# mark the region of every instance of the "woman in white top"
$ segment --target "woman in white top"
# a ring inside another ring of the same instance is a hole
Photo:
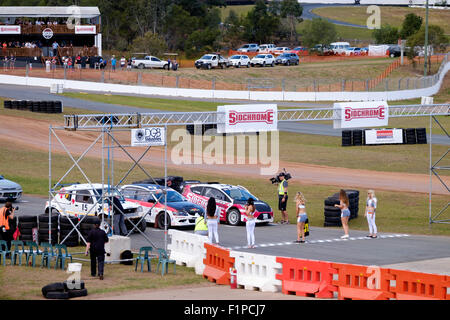
[[[249,198],[245,207],[247,217],[246,226],[247,236],[248,248],[254,248],[255,246],[255,237],[254,232],[256,223],[254,214],[256,210],[255,207],[253,198]]]
[[[217,244],[219,243],[218,229],[218,225],[220,217],[220,209],[216,206],[216,202],[214,197],[210,197],[208,201],[206,209],[207,221],[208,231],[208,235],[209,243],[213,243],[213,238],[214,236]]]
[[[368,195],[366,203],[365,217],[367,218],[369,229],[369,234],[367,237],[373,238],[377,238],[377,228],[375,222],[375,213],[377,205],[377,200],[375,196],[375,194],[373,190],[368,190]]]
[[[297,192],[295,199],[296,204],[297,222],[297,238],[296,243],[304,243],[305,241],[305,224],[308,218],[307,216],[305,204],[306,204],[306,200],[304,196],[301,192]]]

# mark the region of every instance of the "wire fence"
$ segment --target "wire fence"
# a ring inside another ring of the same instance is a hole
[[[435,66],[440,63],[440,68],[432,75],[425,77],[391,77],[392,72],[401,66],[400,59],[395,60],[378,76],[374,78],[300,78],[264,78],[236,77],[229,80],[218,80],[215,76],[210,79],[204,79],[187,76],[179,75],[177,70],[163,73],[150,70],[124,69],[110,70],[112,69],[70,68],[65,68],[58,66],[47,68],[29,66],[18,68],[4,65],[0,70],[0,74],[30,77],[36,77],[54,79],[73,80],[132,85],[190,89],[221,90],[254,91],[303,92],[325,92],[380,91],[413,90],[431,87],[439,81],[441,68],[449,61],[448,54],[431,56],[432,62]],[[414,63],[418,64],[423,63],[423,58],[418,57]],[[405,58],[404,65],[413,63]]]

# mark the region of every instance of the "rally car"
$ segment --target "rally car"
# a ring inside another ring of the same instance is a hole
[[[101,184],[76,184],[62,187],[55,196],[51,199],[51,208],[52,212],[67,216],[74,216],[80,218],[86,215],[93,216],[98,216],[102,221],[101,227],[105,232],[109,233],[112,225],[111,220],[113,213],[111,210],[109,198],[111,196],[117,197],[120,201],[124,211],[125,220],[130,219],[135,225],[140,221],[143,213],[143,208],[138,204],[126,200],[117,189]],[[146,228],[146,224],[144,220],[137,227],[143,232]],[[45,212],[48,213],[50,208],[49,201],[46,201]],[[104,190],[106,196],[102,196]]]
[[[210,197],[214,197],[217,205],[221,210],[220,220],[226,222],[231,225],[236,226],[247,221],[244,207],[250,197],[254,199],[256,211],[255,214],[256,219],[256,223],[266,223],[273,222],[273,210],[268,204],[260,200],[249,192],[247,189],[241,186],[237,186],[215,183],[199,183],[197,184],[186,184],[183,190],[183,195],[190,201],[198,204],[205,208]]]
[[[121,187],[121,192],[127,200],[133,202],[142,206],[146,214],[145,219],[147,223],[150,223],[161,229],[165,229],[166,222],[169,229],[172,226],[194,226],[197,217],[204,214],[204,210],[202,206],[190,202],[178,192],[168,186],[167,191],[167,212],[165,206],[164,186],[153,184],[132,184]],[[164,215],[165,210],[168,215]]]

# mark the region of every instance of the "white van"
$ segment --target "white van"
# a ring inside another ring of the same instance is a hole
[[[334,42],[330,44],[330,48],[334,53],[335,54],[345,54],[345,51],[350,48],[350,44],[347,42]]]

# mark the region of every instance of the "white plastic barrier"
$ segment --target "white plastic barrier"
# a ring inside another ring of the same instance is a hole
[[[105,244],[105,249],[106,255],[105,260],[106,262],[119,263],[121,253],[124,251],[129,250],[131,251],[131,239],[128,237],[116,235],[112,235],[114,236],[109,237],[109,241]]]
[[[204,268],[203,259],[206,258],[206,249],[203,244],[208,241],[208,237],[195,234],[172,229],[169,229],[169,234],[171,237],[171,242],[168,246],[168,250],[170,250],[170,259],[175,260],[178,265],[184,264],[188,267],[194,267],[196,274],[203,275]]]
[[[237,284],[244,287],[247,290],[253,290],[256,288],[263,292],[280,292],[282,284],[281,280],[277,280],[275,275],[282,272],[282,265],[276,262],[276,256],[269,256],[251,253],[231,251],[229,256],[235,258],[235,266],[237,274]]]

